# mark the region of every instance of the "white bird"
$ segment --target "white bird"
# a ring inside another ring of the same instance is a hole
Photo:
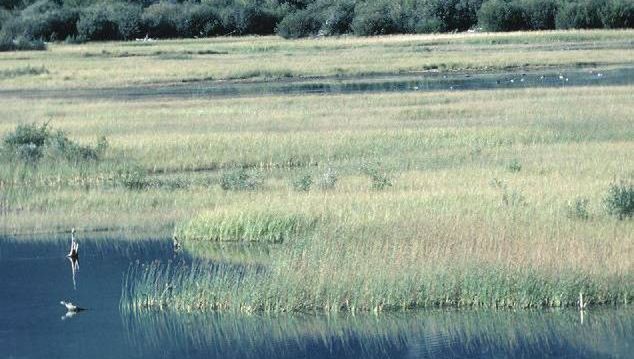
[[[68,312],[76,313],[77,312],[83,311],[86,309],[77,306],[72,303],[63,301],[61,301],[60,304],[65,306],[66,307]]]
[[[77,259],[78,257],[78,244],[75,240],[75,235],[74,237],[75,232],[75,228],[73,227],[71,231],[71,245],[70,250],[66,257],[68,257],[72,259]]]

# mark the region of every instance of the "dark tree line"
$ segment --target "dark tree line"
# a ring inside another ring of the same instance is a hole
[[[634,0],[370,0],[200,0],[196,1],[114,0],[0,0],[0,44],[14,44],[32,41],[60,41],[126,40],[147,35],[154,38],[204,37],[225,35],[278,34],[286,38],[326,35],[353,34],[363,36],[403,33],[424,33],[462,31],[477,27],[492,31],[586,28],[634,28]]]

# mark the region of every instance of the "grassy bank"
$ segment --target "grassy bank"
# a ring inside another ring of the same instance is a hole
[[[130,86],[188,81],[274,79],[314,76],[351,76],[375,74],[419,73],[425,71],[493,71],[501,69],[524,69],[550,67],[607,66],[630,63],[634,52],[630,41],[634,30],[586,31],[566,31],[423,35],[407,35],[376,37],[341,37],[290,41],[275,37],[232,37],[208,39],[170,40],[151,42],[109,42],[75,45],[51,44],[47,52],[4,53],[0,55],[0,72],[5,73],[17,73],[26,65],[43,70],[40,74],[0,78],[2,89],[76,88],[92,88]]]
[[[632,260],[634,221],[613,208],[626,208],[634,173],[631,85],[607,86],[360,94],[263,96],[231,98],[151,98],[123,101],[105,99],[0,97],[0,135],[5,139],[19,124],[48,121],[51,128],[63,131],[75,149],[96,149],[102,135],[108,143],[97,156],[84,159],[46,149],[36,163],[28,163],[4,142],[0,171],[0,228],[4,233],[63,232],[74,226],[80,231],[111,230],[176,233],[188,253],[203,260],[192,268],[154,268],[131,272],[132,304],[142,307],[168,305],[182,310],[215,309],[242,311],[341,311],[388,310],[432,306],[529,307],[575,305],[580,291],[591,304],[630,303],[634,296]],[[302,76],[338,74],[334,62],[347,74],[413,71],[425,61],[445,61],[442,56],[455,56],[461,69],[579,66],[580,59],[605,65],[630,64],[628,31],[563,32],[322,39],[285,42],[271,37],[157,42],[145,47],[131,42],[64,46],[31,56],[47,59],[49,73],[1,80],[8,88],[63,87],[65,71],[88,71],[70,86],[124,86],[147,81],[173,81],[210,68],[228,79],[251,66],[281,66]],[[166,51],[193,51],[211,45],[243,57],[238,62],[207,62],[160,60],[153,55],[138,56],[139,74],[127,74],[123,64],[131,58],[107,55],[120,50],[145,52],[158,45]],[[13,54],[1,54],[0,67],[16,63]],[[226,265],[211,268],[208,258]],[[319,66],[312,66],[305,56],[314,57]],[[418,44],[431,51],[414,52]],[[80,55],[96,49],[98,56]]]

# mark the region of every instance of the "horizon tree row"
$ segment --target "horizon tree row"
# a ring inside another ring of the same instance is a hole
[[[25,40],[82,42],[87,41],[128,40],[147,35],[154,38],[183,38],[254,34],[259,35],[277,34],[286,38],[351,34],[365,36],[406,33],[432,33],[462,31],[479,27],[487,31],[501,31],[598,28],[634,28],[634,1],[630,0],[376,0],[369,1],[353,0],[208,0],[186,1],[120,0],[109,1],[87,0],[0,0],[0,43],[17,43]]]

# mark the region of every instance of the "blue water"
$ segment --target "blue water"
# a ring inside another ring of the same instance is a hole
[[[155,261],[192,261],[184,254],[175,254],[168,240],[155,239],[122,241],[115,238],[81,239],[79,266],[73,277],[71,261],[64,257],[69,247],[68,240],[33,240],[26,238],[0,239],[0,358],[303,358],[631,358],[634,347],[634,310],[630,307],[590,309],[582,316],[576,310],[526,311],[429,310],[391,314],[323,315],[315,314],[293,315],[250,315],[207,313],[181,313],[153,311],[130,311],[121,303],[122,281],[130,266]],[[68,317],[59,300],[71,301],[88,309]]]

